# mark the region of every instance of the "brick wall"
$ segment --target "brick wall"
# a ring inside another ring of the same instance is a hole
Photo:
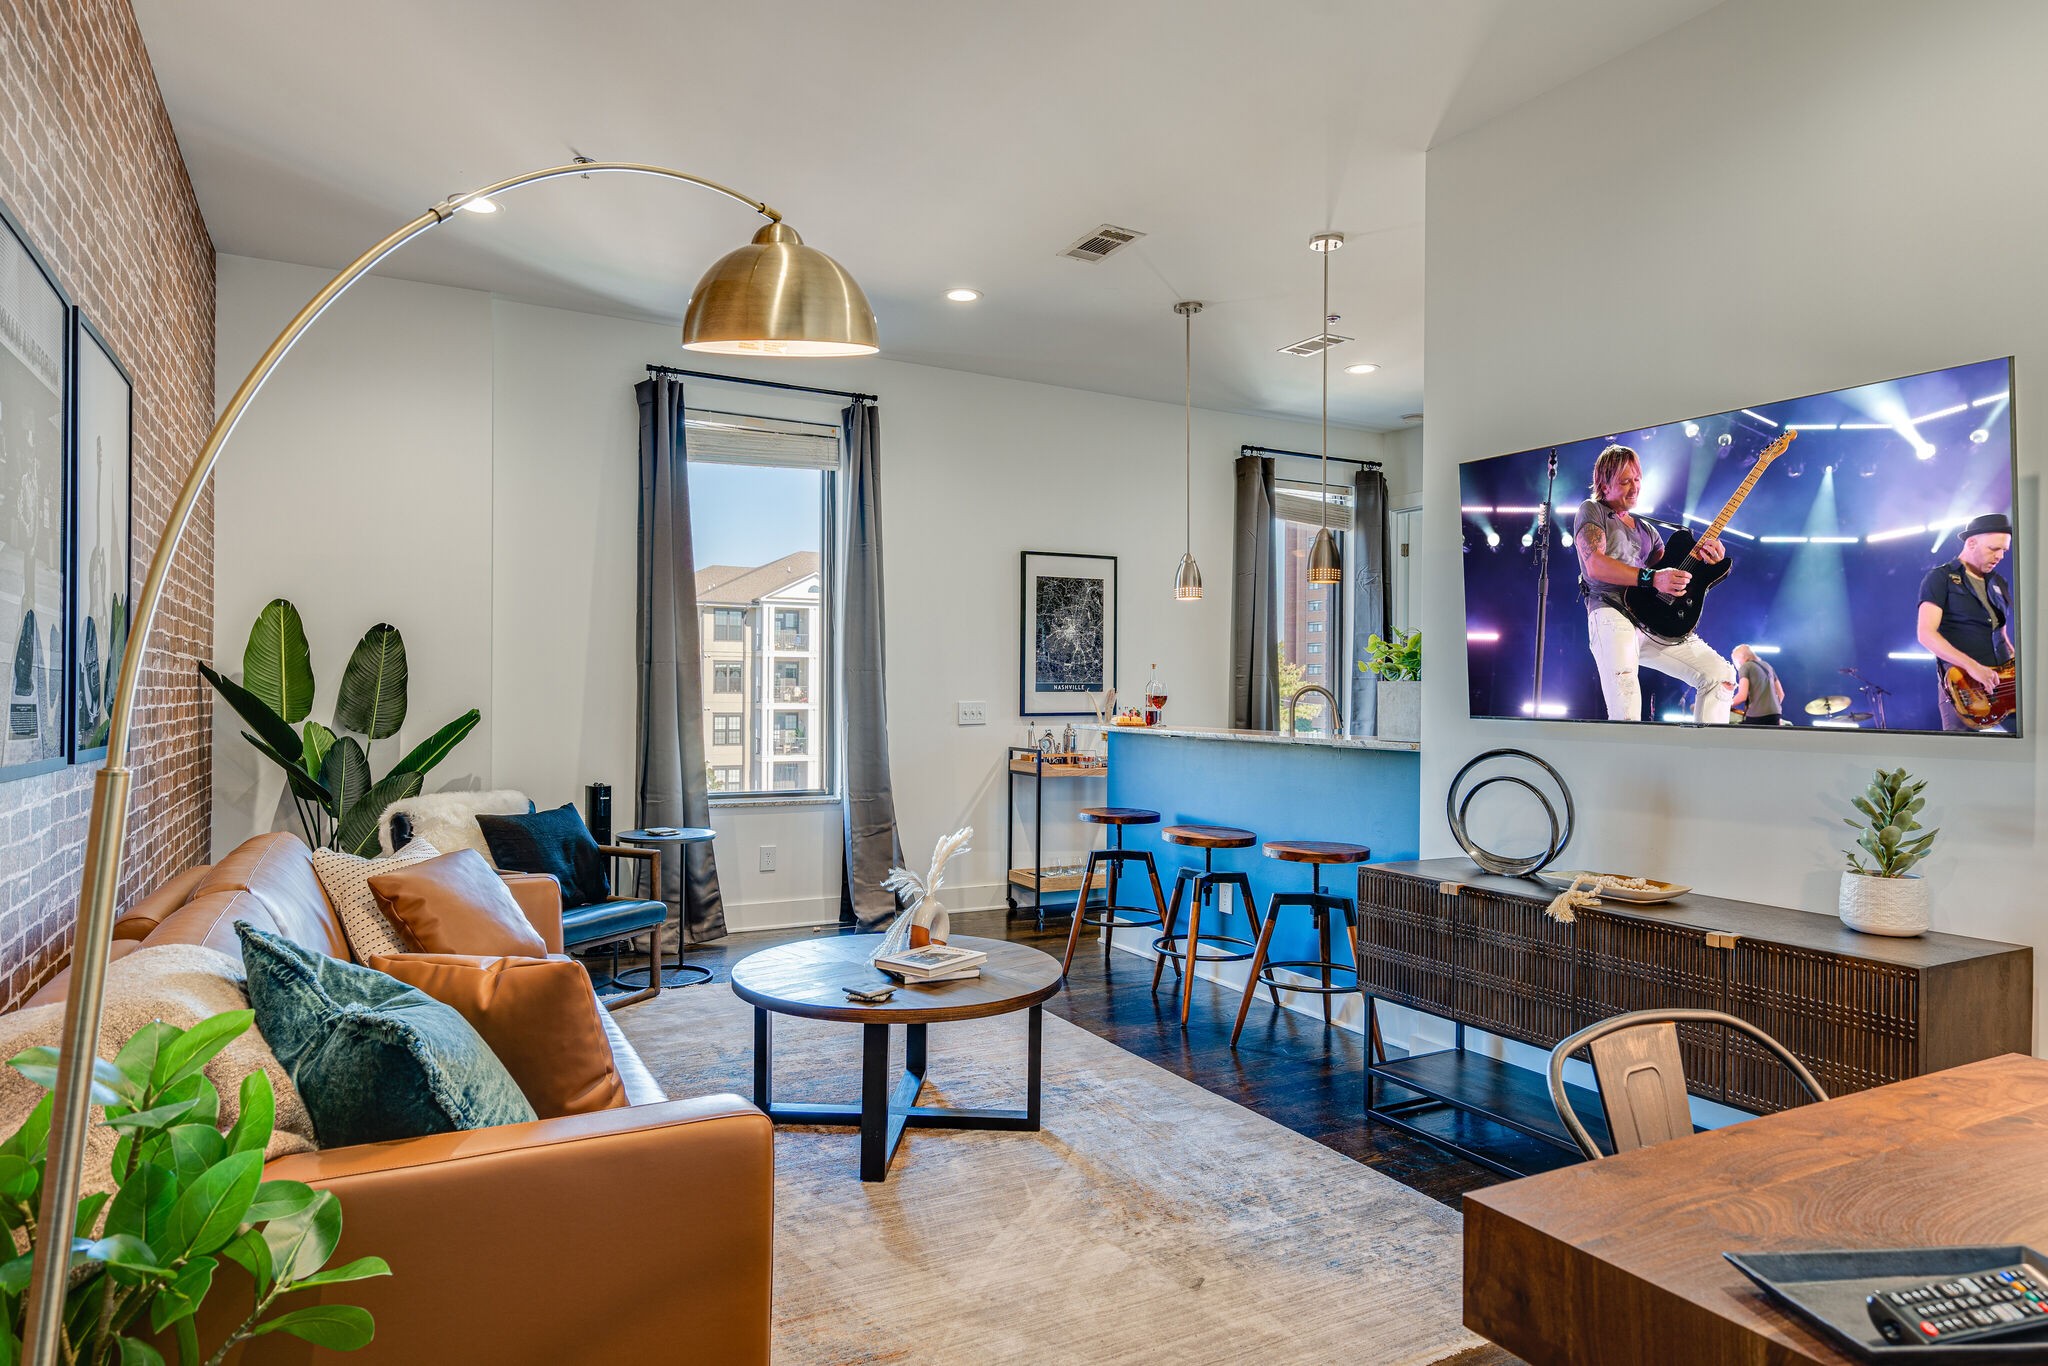
[[[128,0],[0,0],[0,195],[72,300],[100,330],[134,381],[134,574],[139,586],[189,463],[203,444],[213,417],[215,255]],[[186,532],[147,656],[129,759],[136,775],[123,884],[123,905],[170,873],[206,857],[210,817],[210,706],[193,661],[212,658],[212,497],[207,494]],[[91,765],[0,784],[0,1008],[10,1007],[55,972],[68,955],[91,797]]]

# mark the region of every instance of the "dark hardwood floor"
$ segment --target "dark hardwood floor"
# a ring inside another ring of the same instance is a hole
[[[1130,1051],[1455,1208],[1464,1192],[1497,1183],[1500,1177],[1381,1124],[1368,1127],[1363,1123],[1363,1040],[1347,1030],[1323,1027],[1319,1019],[1293,1010],[1276,1011],[1262,998],[1253,1008],[1236,1051],[1228,1045],[1240,994],[1209,981],[1197,980],[1188,1029],[1181,1030],[1170,970],[1156,998],[1151,992],[1151,961],[1126,952],[1111,953],[1106,971],[1101,944],[1090,936],[1082,944],[1064,990],[1046,1009]],[[1065,949],[1067,919],[1049,916],[1042,931],[1029,913],[997,911],[957,913],[951,922],[958,933],[1028,943],[1058,957]],[[760,948],[837,930],[819,928],[739,934],[690,950],[689,961],[714,969],[717,983],[727,981],[732,963]]]

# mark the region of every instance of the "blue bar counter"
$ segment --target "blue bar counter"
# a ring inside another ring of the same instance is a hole
[[[1107,804],[1159,811],[1160,825],[1125,827],[1125,846],[1151,850],[1170,900],[1176,867],[1201,867],[1201,851],[1167,844],[1160,835],[1164,825],[1201,824],[1240,826],[1264,840],[1340,841],[1370,846],[1374,863],[1419,857],[1420,756],[1417,742],[1186,727],[1104,727],[1108,740]],[[1310,890],[1312,867],[1269,859],[1256,846],[1215,852],[1215,868],[1246,873],[1263,910],[1275,892]],[[1275,959],[1313,959],[1318,953],[1308,911],[1288,907],[1269,953]],[[1356,897],[1356,867],[1338,866],[1323,869],[1324,890]],[[1236,906],[1220,926],[1205,912],[1203,929],[1253,939],[1244,909]],[[1150,899],[1141,872],[1135,886],[1126,878],[1119,887],[1120,902],[1140,906]],[[1156,930],[1122,931],[1119,946],[1147,953]],[[1357,997],[1336,997],[1348,1023],[1357,1020]],[[1230,981],[1241,982],[1249,962],[1225,965]],[[1298,1008],[1316,1010],[1314,996],[1296,997]],[[1335,960],[1349,962],[1347,946],[1333,949]]]

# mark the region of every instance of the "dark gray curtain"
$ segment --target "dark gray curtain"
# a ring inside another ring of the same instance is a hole
[[[1271,457],[1241,456],[1236,462],[1231,660],[1232,664],[1232,727],[1246,729],[1279,730],[1277,603],[1274,575],[1275,541],[1274,467]]]
[[[640,417],[638,564],[638,748],[636,781],[638,818],[643,826],[709,827],[698,620],[683,421],[685,392],[679,379],[654,376],[636,386]],[[680,933],[685,944],[720,938],[727,932],[711,843],[663,847],[661,896],[681,910]]]
[[[1351,698],[1345,712],[1352,735],[1377,734],[1377,679],[1359,669],[1356,662],[1366,658],[1366,642],[1372,634],[1386,634],[1390,619],[1390,568],[1386,481],[1380,469],[1362,468],[1355,476],[1352,491],[1352,529],[1344,552],[1350,564],[1353,596],[1352,664],[1348,670]]]
[[[873,927],[897,911],[897,900],[879,887],[891,866],[902,862],[889,765],[887,712],[884,689],[885,647],[878,410],[872,401],[858,400],[846,407],[842,421],[847,455],[844,531],[841,556],[844,737],[844,871],[841,900],[841,922]]]

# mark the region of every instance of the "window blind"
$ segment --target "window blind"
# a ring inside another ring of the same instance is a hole
[[[836,471],[840,464],[841,435],[838,428],[820,424],[692,408],[685,412],[687,454],[691,461],[756,466],[789,467]]]
[[[1276,520],[1320,527],[1324,515],[1323,486],[1295,481],[1276,481],[1274,505]],[[1352,524],[1348,493],[1333,487],[1328,490],[1328,526],[1333,533],[1349,532]]]

